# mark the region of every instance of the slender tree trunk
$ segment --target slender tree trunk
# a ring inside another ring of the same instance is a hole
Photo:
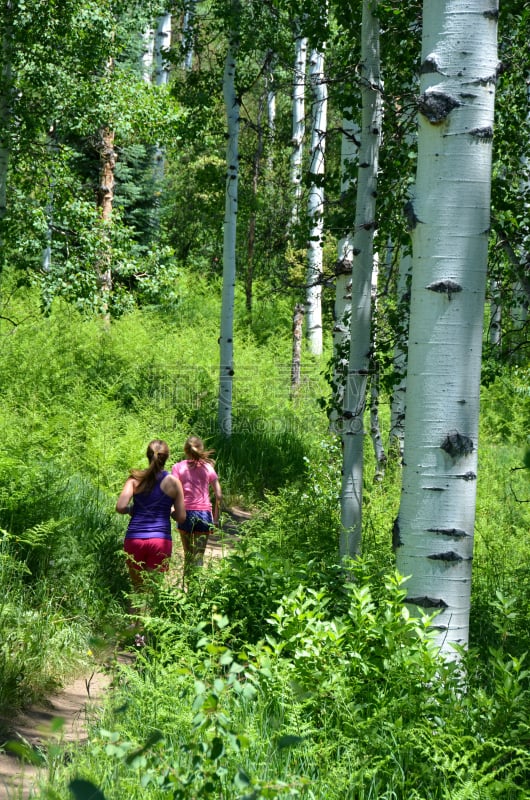
[[[274,162],[273,155],[273,147],[276,131],[276,114],[277,110],[276,97],[276,91],[274,75],[274,66],[277,60],[276,56],[273,55],[271,67],[266,79],[267,83],[267,108],[268,130],[268,138],[269,142],[267,162],[268,169],[272,170]]]
[[[324,191],[323,182],[325,166],[324,158],[327,129],[327,87],[325,82],[323,53],[313,50],[310,59],[310,79],[313,97],[312,116],[311,160],[309,169],[311,182],[309,190],[308,205],[309,228],[306,306],[306,328],[310,351],[315,355],[321,355],[323,347],[322,330],[322,293],[324,218]]]
[[[292,131],[292,141],[293,149],[291,159],[291,182],[293,189],[293,204],[291,216],[291,224],[294,228],[299,222],[302,187],[303,145],[305,133],[305,93],[307,50],[307,38],[300,35],[295,40],[295,61],[293,87],[293,108]]]
[[[101,295],[101,312],[106,325],[110,325],[110,297],[112,290],[111,248],[109,233],[112,222],[112,217],[115,182],[115,168],[117,156],[114,146],[114,131],[104,125],[100,130],[99,150],[100,154],[100,177],[97,198],[97,205],[101,215],[102,225],[102,234],[101,251],[97,266]]]
[[[220,375],[218,417],[220,431],[228,437],[232,432],[232,395],[234,370],[233,359],[233,331],[236,273],[236,231],[238,200],[239,150],[238,146],[240,121],[239,106],[235,83],[236,61],[238,46],[238,34],[233,29],[225,61],[223,87],[223,91],[227,122],[228,137],[223,254],[223,279],[221,321],[219,342],[220,346]],[[239,4],[234,0],[232,7],[235,21]]]
[[[402,462],[404,446],[404,429],[407,376],[407,354],[410,300],[410,287],[412,260],[410,253],[402,253],[400,257],[397,290],[397,298],[399,317],[398,329],[396,333],[396,342],[394,347],[393,362],[394,382],[391,399],[391,415],[389,440],[391,450],[396,451]]]
[[[480,375],[490,204],[491,166],[495,86],[497,77],[497,0],[447,0],[442,4],[429,0],[424,5],[417,176],[415,185],[412,280],[402,498],[394,537],[397,548],[397,566],[401,574],[409,576],[407,602],[429,614],[439,612],[435,620],[437,643],[446,655],[454,654],[452,644],[466,646],[468,637],[476,491]]]
[[[4,248],[3,221],[7,211],[7,184],[10,154],[10,141],[9,136],[11,117],[11,97],[13,89],[12,62],[13,35],[12,24],[12,17],[13,11],[12,2],[8,1],[4,3],[5,18],[1,41],[1,50],[2,61],[0,71],[0,273],[1,275],[5,257]]]
[[[186,71],[191,71],[193,64],[193,54],[194,50],[193,43],[194,26],[196,6],[196,0],[187,0],[184,14],[183,27],[183,35],[185,54],[183,66]]]
[[[501,354],[502,336],[502,311],[500,287],[498,280],[490,282],[490,310],[489,333],[489,342],[499,355]]]
[[[302,345],[303,321],[305,309],[302,303],[295,306],[293,317],[293,342],[292,355],[291,378],[291,398],[295,397],[300,386],[301,368],[301,355]]]
[[[351,279],[353,259],[353,244],[354,234],[353,227],[339,240],[337,251],[333,337],[333,357],[332,404],[329,417],[331,430],[340,433],[338,421],[342,416],[346,380],[349,358],[351,307]],[[349,201],[349,192],[353,177],[353,171],[357,160],[359,144],[359,126],[351,120],[352,111],[348,109],[343,118],[341,144],[341,204],[343,205]]]
[[[45,210],[46,222],[45,244],[42,254],[42,269],[44,273],[50,272],[52,265],[52,232],[54,205],[54,191],[55,187],[54,172],[54,163],[57,147],[55,138],[56,134],[55,124],[51,124],[47,134],[47,149],[50,163],[48,197]]]
[[[169,65],[167,59],[167,54],[171,45],[172,21],[172,16],[170,12],[165,12],[158,17],[156,34],[155,39],[155,82],[157,86],[162,86],[167,84],[169,79]]]
[[[172,17],[171,13],[167,12],[158,17],[157,24],[157,29],[155,39],[155,82],[158,87],[167,86],[169,79],[169,67],[167,56],[171,43],[172,23]],[[165,152],[163,147],[159,141],[155,146],[154,163],[154,174],[155,194],[157,198],[161,195],[165,171]],[[159,224],[160,204],[158,199],[158,205],[155,221],[157,228]]]
[[[375,468],[374,481],[379,482],[383,479],[387,460],[382,437],[379,413],[380,386],[379,363],[377,352],[378,293],[379,269],[379,260],[375,257],[372,273],[372,284],[371,297],[372,315],[374,322],[372,330],[372,341],[370,363],[371,378],[370,383],[370,432],[373,445],[376,464]]]
[[[356,557],[361,549],[362,517],[362,495],[364,456],[364,426],[363,421],[366,399],[366,387],[370,369],[371,327],[371,284],[373,264],[373,240],[375,225],[378,162],[382,120],[382,112],[379,53],[379,22],[376,16],[378,2],[363,0],[361,59],[362,120],[353,255],[349,362],[342,423],[343,437],[343,472],[341,506],[340,558]]]

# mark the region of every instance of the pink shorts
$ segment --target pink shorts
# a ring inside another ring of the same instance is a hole
[[[124,542],[124,550],[131,558],[126,559],[129,569],[138,570],[146,569],[151,570],[167,571],[172,550],[172,540],[164,538],[132,539],[126,538]]]

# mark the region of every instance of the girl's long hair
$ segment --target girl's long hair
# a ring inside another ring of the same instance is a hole
[[[162,471],[169,456],[169,447],[165,441],[156,439],[150,442],[147,448],[146,455],[150,465],[146,469],[140,470],[132,469],[129,476],[139,481],[135,493],[146,493],[151,491],[155,484],[157,475]]]
[[[193,435],[189,436],[184,445],[184,452],[187,459],[198,463],[203,462],[212,465],[215,463],[210,457],[215,451],[211,449],[207,450],[202,440],[198,436]]]

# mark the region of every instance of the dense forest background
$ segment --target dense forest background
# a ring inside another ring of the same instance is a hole
[[[336,428],[338,374],[344,366],[344,340],[338,337],[337,288],[347,275],[344,245],[354,227],[358,182],[356,121],[361,113],[361,3],[220,2],[121,2],[117,0],[7,0],[1,4],[2,68],[0,91],[0,477],[0,706],[3,718],[87,670],[107,664],[116,688],[83,747],[33,751],[17,743],[18,755],[48,765],[40,797],[177,798],[463,798],[526,798],[530,779],[529,608],[529,233],[529,12],[521,2],[504,2],[500,8],[487,289],[483,321],[480,434],[469,644],[454,660],[440,657],[429,632],[437,617],[408,611],[406,581],[396,570],[392,534],[400,503],[402,463],[392,415],[408,321],[407,293],[399,274],[409,249],[416,163],[417,85],[421,61],[422,3],[378,2],[382,115],[375,228],[371,381],[365,415],[362,553],[345,571],[339,556],[343,454]],[[130,665],[117,664],[116,653],[133,648],[127,611],[130,594],[122,551],[124,523],[114,512],[115,500],[130,468],[143,466],[146,443],[155,436],[168,440],[175,462],[192,431],[215,449],[226,509],[244,508],[250,517],[236,538],[224,535],[228,556],[205,565],[183,588],[177,546],[170,581],[153,584],[139,620],[149,642]],[[232,170],[226,91],[229,53],[234,57],[238,116],[236,269],[232,322],[234,359],[230,435],[219,425],[220,340],[226,315],[227,260],[227,182]],[[305,324],[301,341],[294,319],[313,302],[313,288],[321,289],[321,353]],[[301,85],[304,102],[302,149],[297,151],[292,98]],[[308,67],[301,75],[295,42],[306,39]],[[313,111],[322,104],[322,86],[327,92],[327,129]],[[324,71],[310,73],[309,60],[323,53]],[[325,148],[325,170],[314,166]]]

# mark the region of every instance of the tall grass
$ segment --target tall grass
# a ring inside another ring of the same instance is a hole
[[[516,391],[522,380],[507,374],[483,393],[470,656],[459,670],[438,660],[430,647],[426,620],[413,620],[404,612],[402,579],[395,575],[390,533],[399,502],[399,466],[391,463],[383,481],[375,485],[368,446],[364,505],[364,558],[357,566],[357,583],[348,587],[337,564],[341,454],[339,444],[330,437],[316,401],[324,391],[318,365],[307,359],[303,387],[297,402],[289,400],[288,340],[238,332],[233,435],[229,442],[216,434],[217,306],[210,293],[195,296],[184,287],[179,314],[170,324],[154,311],[136,312],[118,321],[108,333],[59,304],[48,319],[37,318],[7,336],[0,364],[0,527],[1,703],[16,706],[48,690],[81,666],[95,634],[111,637],[123,626],[127,583],[122,554],[123,521],[113,513],[116,495],[130,468],[144,464],[146,442],[156,435],[168,440],[176,461],[186,436],[193,431],[214,447],[226,500],[252,508],[253,516],[232,555],[195,573],[186,590],[170,583],[155,587],[143,616],[148,646],[137,653],[135,665],[117,668],[113,700],[94,729],[89,746],[75,750],[46,790],[49,797],[84,797],[96,785],[108,798],[251,798],[300,797],[315,800],[500,798],[523,799],[530,777],[528,752],[530,699],[526,651],[530,648],[528,573],[530,504],[517,501],[529,495],[528,474],[520,469],[529,423],[527,396]]]

